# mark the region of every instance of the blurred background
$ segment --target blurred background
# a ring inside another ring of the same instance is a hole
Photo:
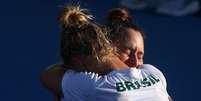
[[[123,6],[128,8],[138,26],[146,33],[145,48],[145,63],[152,64],[159,68],[163,72],[166,77],[168,85],[168,91],[170,95],[176,101],[199,101],[200,97],[201,85],[200,79],[201,73],[201,25],[200,2],[199,0],[78,0],[79,4],[83,7],[90,9],[90,10],[100,24],[104,22],[104,17],[111,8]],[[52,94],[42,87],[39,81],[39,76],[42,70],[44,70],[48,65],[53,64],[59,61],[59,38],[58,15],[60,6],[70,1],[68,0],[12,0],[14,1],[6,0],[1,0],[0,7],[0,47],[1,45],[0,54],[1,60],[0,81],[0,101],[53,101]],[[76,2],[72,0],[69,2]]]

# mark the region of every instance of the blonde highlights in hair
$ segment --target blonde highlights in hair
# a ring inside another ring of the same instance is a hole
[[[67,26],[74,24],[78,24],[76,25],[81,24],[89,22],[88,21],[88,20],[92,20],[93,16],[92,15],[88,15],[84,13],[89,11],[86,9],[80,9],[80,6],[66,6],[65,8],[64,6],[60,19],[60,23],[63,25],[69,25]]]
[[[107,32],[97,24],[93,21],[92,16],[93,15],[89,15],[86,9],[81,9],[80,6],[66,6],[68,7],[64,7],[60,17],[61,33],[61,55],[63,59],[64,63],[68,63],[72,57],[77,55],[82,54],[86,56],[91,56],[95,59],[99,61],[102,61],[104,56],[113,52],[113,49],[106,35]]]

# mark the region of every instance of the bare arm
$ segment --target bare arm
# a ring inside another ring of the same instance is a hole
[[[60,101],[60,99],[63,95],[61,88],[61,84],[62,78],[66,70],[63,66],[62,64],[54,64],[56,65],[52,65],[47,69],[43,71],[40,77],[40,80],[44,87],[48,89],[55,97],[55,101]]]
[[[62,78],[64,74],[67,69],[68,68],[63,68],[65,67],[61,64],[56,64],[52,65],[47,69],[43,71],[40,78],[41,82],[45,88],[47,88],[52,94],[53,92],[54,98],[55,96],[55,101],[59,101],[63,96],[62,90],[61,86]],[[106,74],[112,70],[115,69],[117,70],[123,68],[128,68],[128,66],[126,65],[116,57],[114,56],[110,56],[105,60],[106,61],[102,63],[98,63],[91,61],[88,63],[91,64],[86,66],[89,68],[85,68],[89,70],[87,71],[94,72],[102,74]]]

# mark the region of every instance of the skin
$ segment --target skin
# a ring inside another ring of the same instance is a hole
[[[62,89],[60,85],[60,84],[62,80],[63,75],[67,69],[65,68],[64,68],[63,64],[58,64],[60,63],[56,64],[55,64],[48,67],[49,68],[42,72],[42,73],[40,77],[40,81],[42,82],[43,86],[45,86],[52,94],[53,92],[54,98],[55,96],[55,101],[60,101],[60,99],[63,95],[61,89]]]
[[[142,36],[139,31],[136,31],[130,28],[128,28],[124,34],[126,36],[123,38],[118,39],[112,43],[115,45],[113,46],[117,47],[118,57],[120,59],[118,59],[114,57],[111,59],[110,60],[114,61],[109,64],[111,65],[106,67],[114,67],[115,70],[126,68],[126,65],[122,65],[120,61],[122,61],[130,67],[134,68],[139,66],[143,64],[144,50],[144,41]],[[43,84],[43,85],[47,86],[53,94],[54,96],[55,94],[55,101],[59,101],[60,99],[63,95],[62,93],[60,83],[61,85],[61,79],[66,70],[66,69],[63,68],[62,65],[58,65],[51,68],[48,70],[43,72],[41,77],[41,81]],[[90,66],[90,64],[88,70],[91,67],[97,66],[94,64],[94,66]],[[174,101],[170,98],[172,97],[169,97],[169,101]],[[124,67],[120,68],[118,68],[122,66]],[[120,63],[121,64],[116,64],[116,63]]]
[[[138,67],[138,66],[143,64],[144,50],[144,41],[142,36],[139,31],[136,31],[130,28],[127,28],[125,34],[124,32],[125,37],[122,39],[120,39],[114,42],[114,43],[118,50],[119,56],[117,56],[121,59],[120,60],[127,64],[130,67]]]
[[[138,68],[138,66],[142,65],[144,62],[144,40],[140,32],[138,31],[136,31],[130,28],[127,28],[126,32],[124,33],[126,37],[122,39],[120,39],[114,42],[115,45],[118,49],[119,56],[118,56],[120,59],[122,61],[130,67],[134,67]],[[173,101],[171,97],[170,96],[168,97],[169,101]]]
[[[61,86],[62,78],[66,70],[68,70],[69,69],[65,68],[63,64],[58,64],[50,66],[47,70],[43,71],[40,77],[40,80],[45,87],[54,95],[55,101],[60,101],[60,100],[63,96],[63,94],[61,90],[62,89]],[[104,57],[105,62],[98,63],[91,60],[93,59],[87,58],[85,64],[87,68],[88,71],[99,72],[99,73],[104,75],[113,70],[119,70],[128,68],[128,66],[120,60],[117,56],[112,54],[113,55],[108,55]],[[78,67],[76,68],[79,68],[79,64]]]

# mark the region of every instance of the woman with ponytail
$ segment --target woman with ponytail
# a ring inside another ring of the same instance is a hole
[[[92,16],[88,14],[87,10],[86,9],[82,9],[78,6],[67,6],[62,9],[62,10],[60,18],[61,36],[60,49],[61,56],[63,63],[61,64],[57,64],[50,66],[47,70],[42,73],[41,77],[41,81],[43,85],[51,91],[53,92],[56,97],[57,100],[63,97],[64,97],[62,90],[61,84],[62,82],[62,78],[65,79],[65,77],[70,77],[63,74],[70,75],[76,72],[93,72],[102,75],[106,74],[114,69],[117,70],[123,68],[128,68],[128,66],[123,63],[116,55],[116,53],[114,49],[111,45],[109,40],[107,39],[106,34],[107,36],[107,31],[106,31],[93,21]],[[65,73],[66,70],[69,73]],[[68,87],[67,84],[66,87]],[[80,82],[83,83],[85,82]]]
[[[143,64],[144,48],[144,37],[142,33],[137,26],[132,23],[131,18],[126,10],[118,8],[114,9],[109,12],[108,17],[107,26],[110,33],[106,33],[92,21],[91,16],[86,16],[83,11],[76,7],[75,8],[67,7],[62,14],[61,19],[62,32],[61,43],[61,54],[64,64],[62,67],[69,70],[55,70],[53,69],[46,72],[48,74],[43,73],[42,78],[43,84],[47,86],[57,97],[62,98],[62,101],[131,101],[168,101],[168,94],[166,90],[166,82],[164,77],[162,73],[155,67],[151,65],[147,64]],[[103,35],[107,34],[112,41],[113,46],[112,48],[107,38]],[[55,77],[51,82],[50,74],[56,75],[59,79],[55,80]],[[69,12],[74,12],[78,12],[69,14]],[[61,83],[62,87],[59,87]],[[117,55],[119,59],[116,57]],[[127,65],[123,64],[126,63]],[[58,83],[53,82],[54,81]]]
[[[92,16],[87,14],[87,10],[83,9],[82,8],[81,10],[79,6],[66,6],[68,7],[64,8],[61,14],[60,20],[61,30],[61,46],[60,51],[63,62],[68,68],[68,69],[72,69],[78,71],[87,71],[85,70],[91,71],[95,71],[99,73],[103,73],[103,74],[107,71],[108,68],[104,66],[100,66],[100,68],[97,67],[100,65],[96,65],[96,68],[90,68],[92,64],[97,64],[101,63],[106,62],[109,56],[114,57],[115,57],[114,52],[115,54],[114,50],[106,36],[106,32],[93,21]]]

